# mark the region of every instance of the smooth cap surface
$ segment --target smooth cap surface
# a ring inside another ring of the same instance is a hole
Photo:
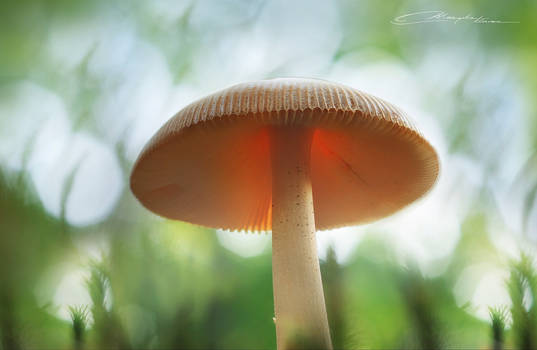
[[[378,98],[346,86],[321,80],[286,78],[239,84],[205,97],[187,106],[168,121],[146,145],[135,164],[130,181],[132,192],[146,208],[164,217],[216,228],[256,231],[271,230],[271,171],[269,133],[271,126],[302,126],[315,128],[311,154],[311,171],[316,227],[326,229],[369,222],[389,215],[420,197],[429,190],[436,180],[439,169],[438,159],[435,151],[401,110]]]

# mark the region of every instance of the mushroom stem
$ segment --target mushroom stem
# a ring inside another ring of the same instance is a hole
[[[314,130],[309,127],[272,127],[271,134],[272,189],[272,251],[273,285],[276,324],[277,346],[279,350],[302,348],[332,349],[330,337],[316,244],[314,212],[310,174],[310,160],[312,139]]]

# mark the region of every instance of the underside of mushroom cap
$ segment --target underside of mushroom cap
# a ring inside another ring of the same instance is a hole
[[[273,126],[314,127],[311,155],[311,176],[316,226],[319,230],[370,222],[393,213],[421,196],[430,189],[436,180],[439,168],[436,152],[402,111],[381,99],[345,86],[320,80],[287,78],[239,84],[206,97],[185,107],[166,123],[148,143],[138,158],[131,175],[131,190],[145,207],[162,216],[215,228],[251,231],[267,231],[271,229],[271,172],[269,133]]]

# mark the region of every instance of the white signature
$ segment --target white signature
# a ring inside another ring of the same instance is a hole
[[[453,16],[443,11],[420,11],[399,16],[393,19],[390,23],[397,25],[407,25],[425,23],[448,22],[456,24],[462,21],[469,21],[473,23],[484,24],[504,24],[521,23],[517,21],[504,21],[492,19],[482,16],[474,16],[468,14],[464,16]]]

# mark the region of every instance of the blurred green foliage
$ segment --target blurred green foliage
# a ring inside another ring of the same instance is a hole
[[[245,260],[222,248],[211,231],[180,223],[160,223],[160,232],[152,232],[143,225],[123,233],[116,230],[111,234],[111,250],[98,262],[88,262],[86,287],[91,298],[91,305],[72,305],[71,321],[58,319],[50,304],[38,304],[35,297],[36,288],[40,286],[39,276],[77,251],[71,243],[76,235],[90,235],[96,232],[77,232],[72,226],[65,229],[60,221],[44,213],[25,181],[4,173],[2,177],[0,203],[4,228],[10,228],[1,235],[2,282],[1,335],[3,349],[32,348],[116,348],[120,349],[155,348],[217,349],[222,348],[275,348],[272,301],[270,253]],[[524,300],[535,297],[535,273],[527,256],[514,263],[508,286],[513,303],[512,310],[513,327],[504,331],[504,316],[497,312],[493,313],[492,322],[493,337],[488,323],[477,319],[454,303],[452,272],[466,259],[462,251],[473,248],[472,239],[461,239],[458,246],[459,258],[453,261],[445,274],[432,278],[423,277],[417,269],[397,267],[386,243],[376,240],[373,232],[360,245],[348,264],[339,265],[332,248],[321,265],[332,334],[336,349],[350,349],[360,347],[383,348],[448,348],[452,346],[473,347],[504,339],[520,348],[533,348],[535,339],[535,306],[527,309]],[[111,219],[93,230],[98,231],[115,227]]]

